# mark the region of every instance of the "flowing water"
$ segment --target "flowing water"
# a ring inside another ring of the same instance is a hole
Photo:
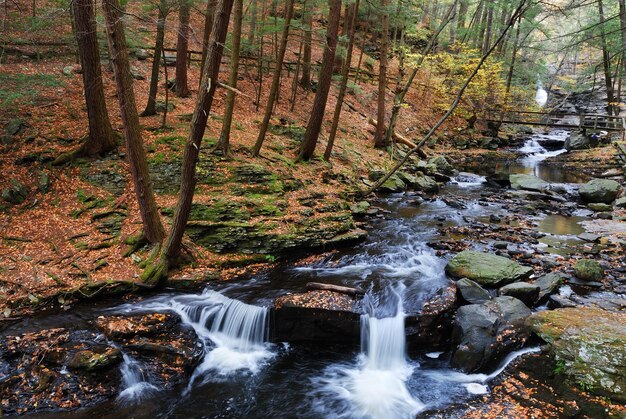
[[[162,294],[134,304],[125,304],[105,311],[112,313],[172,312],[178,315],[183,323],[195,331],[204,356],[185,386],[166,390],[157,388],[143,373],[141,364],[125,354],[122,366],[122,389],[115,407],[96,408],[93,414],[103,417],[131,416],[152,417],[198,417],[407,418],[419,413],[443,408],[489,391],[489,383],[516,357],[538,349],[532,348],[512,353],[489,374],[462,374],[449,367],[450,352],[429,352],[407,355],[404,323],[407,313],[417,313],[426,299],[449,283],[444,271],[446,259],[438,256],[427,244],[442,226],[464,225],[473,220],[488,220],[491,215],[506,216],[505,204],[489,202],[482,197],[493,192],[481,176],[460,175],[447,186],[440,196],[463,203],[453,207],[440,198],[422,201],[405,194],[391,195],[377,203],[390,214],[383,219],[373,221],[367,241],[350,249],[332,254],[320,261],[304,266],[285,265],[240,281],[217,284],[199,294]],[[361,322],[361,347],[353,348],[337,345],[290,345],[269,342],[269,306],[275,297],[290,292],[301,292],[311,280],[366,289]],[[561,170],[545,170],[544,160],[563,152],[553,146],[568,136],[563,130],[534,135],[520,150],[520,159],[497,169],[509,173],[532,173],[548,181],[570,183],[569,175]],[[570,238],[576,235],[579,220],[544,218],[538,219],[538,230],[546,230],[549,236]],[[56,319],[50,316],[46,322],[85,324],[83,319],[73,319],[67,313]],[[103,314],[101,309],[92,307],[83,317]],[[541,144],[550,141],[550,150]],[[29,325],[35,329],[43,325]]]
[[[535,100],[537,104],[541,107],[545,106],[548,100],[548,92],[545,90],[541,81],[538,81],[537,86],[537,88]]]

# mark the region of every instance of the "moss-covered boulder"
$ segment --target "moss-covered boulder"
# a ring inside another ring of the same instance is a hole
[[[23,203],[26,199],[29,192],[29,188],[18,181],[14,179],[11,179],[10,186],[2,190],[1,195],[2,199],[7,202],[11,204],[16,205]]]
[[[533,332],[549,343],[557,364],[554,369],[564,374],[575,384],[586,390],[602,396],[607,396],[618,401],[626,402],[626,313],[606,311],[594,308],[564,308],[551,311],[538,312],[529,317],[526,322]]]
[[[532,268],[523,266],[507,258],[491,254],[473,251],[463,251],[450,260],[446,266],[445,270],[451,276],[459,278],[467,278],[472,280],[483,286],[495,287],[526,279],[533,273]]]
[[[400,192],[406,189],[406,184],[401,180],[399,176],[393,175],[383,183],[379,188],[380,191],[387,192]]]
[[[574,266],[574,273],[577,278],[586,281],[597,281],[601,280],[604,276],[604,270],[598,262],[594,260],[590,259],[583,259],[576,262]]]
[[[580,197],[583,201],[593,203],[603,203],[610,204],[614,201],[618,194],[620,189],[620,184],[614,180],[606,179],[594,179],[580,187],[579,191]]]
[[[533,175],[525,174],[511,174],[509,177],[511,188],[518,190],[525,190],[541,192],[546,190],[549,188],[550,184],[537,177]]]

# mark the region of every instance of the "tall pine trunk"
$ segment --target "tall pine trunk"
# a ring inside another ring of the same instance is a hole
[[[280,77],[287,45],[290,24],[293,12],[294,0],[288,0],[287,2],[284,20],[284,25],[277,59],[269,94],[268,100],[265,111],[264,118],[260,127],[259,134],[253,150],[253,156],[258,156],[266,135],[274,106],[274,104],[277,98],[279,89]]]
[[[144,230],[143,235],[148,242],[154,244],[160,243],[164,236],[164,230],[160,220],[150,177],[145,151],[142,143],[139,120],[136,106],[127,48],[120,6],[118,0],[103,0],[102,4],[104,12],[111,60],[116,82],[116,87],[124,129],[126,144],[131,175],[134,183]]]
[[[310,117],[307,126],[302,146],[297,160],[308,160],[313,156],[321,129],[321,125],[323,120],[327,100],[331,84],[335,54],[336,50],[341,9],[341,0],[329,0],[329,9],[328,24],[326,34],[326,41],[323,55],[322,64],[319,75],[317,89]]]
[[[603,65],[605,80],[605,84],[607,92],[607,114],[612,116],[613,112],[614,95],[612,79],[611,78],[610,57],[607,44],[606,33],[604,27],[604,9],[602,0],[597,0],[600,22],[603,22],[600,26],[601,41],[603,61]]]
[[[340,87],[334,112],[332,124],[326,149],[324,155],[325,160],[329,161],[331,156],[332,151],[339,123],[343,102],[347,88],[347,84],[349,77],[349,72],[351,65],[351,60],[354,43],[356,24],[356,18],[358,14],[358,10],[360,1],[356,0],[352,7],[352,12],[350,16],[347,51],[346,55],[346,59],[343,64]]]
[[[206,60],[207,53],[209,40],[211,33],[212,29],[212,25],[215,9],[215,0],[208,0],[206,5],[204,25],[203,44],[201,60],[200,68],[204,68],[204,63]]]
[[[300,84],[305,90],[309,90],[311,87],[311,76],[312,32],[312,26],[313,6],[311,1],[305,6],[304,17],[304,39],[302,73],[302,77],[300,80]]]
[[[211,36],[209,42],[207,57],[202,73],[201,82],[191,122],[191,128],[186,143],[183,157],[180,192],[170,231],[166,240],[159,260],[155,265],[145,272],[143,278],[150,283],[164,278],[168,268],[176,263],[180,254],[182,240],[189,216],[195,191],[196,181],[196,167],[203,137],[211,108],[217,83],[222,54],[232,8],[233,0],[217,0]]]
[[[191,95],[188,87],[187,66],[188,45],[190,13],[190,0],[179,0],[179,23],[177,41],[176,64],[175,89],[177,97],[187,97]]]
[[[237,86],[242,27],[243,9],[243,0],[235,0],[234,7],[234,16],[232,38],[230,70],[228,85],[234,90]],[[221,151],[224,156],[228,156],[230,152],[230,135],[236,96],[235,91],[229,90],[227,95],[222,128],[217,148]]]
[[[89,126],[89,135],[78,151],[73,154],[96,155],[112,150],[116,148],[116,139],[109,118],[105,101],[103,86],[94,7],[92,0],[73,0],[73,15],[75,24],[77,41],[82,72],[85,99],[87,110]]]
[[[140,116],[151,116],[156,114],[156,102],[158,90],[159,72],[162,53],[163,52],[166,14],[167,2],[166,0],[160,0],[157,22],[157,28],[151,75],[148,99],[148,101],[145,109]]]
[[[387,138],[385,130],[385,121],[386,117],[385,112],[385,99],[387,83],[388,52],[389,38],[388,34],[389,30],[389,16],[387,8],[388,6],[387,0],[383,0],[381,5],[382,9],[382,30],[380,42],[379,74],[378,85],[377,116],[378,122],[374,137],[374,147],[385,147],[387,144]]]

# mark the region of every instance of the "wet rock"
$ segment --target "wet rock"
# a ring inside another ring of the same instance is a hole
[[[626,314],[591,308],[565,308],[551,311],[544,311],[533,314],[526,322],[533,332],[550,344],[550,350],[555,358],[560,370],[574,383],[579,384],[584,390],[622,402],[626,402],[626,338]]]
[[[438,172],[450,176],[454,174],[455,169],[448,161],[444,156],[436,156],[428,160],[428,164],[431,164],[435,166]]]
[[[622,197],[615,200],[614,205],[615,207],[620,208],[626,208],[626,197]]]
[[[601,237],[600,235],[586,232],[580,234],[578,236],[576,236],[582,240],[590,242],[594,242],[598,241]]]
[[[584,184],[579,189],[579,194],[581,199],[586,202],[593,203],[600,203],[611,204],[615,199],[620,189],[620,184],[615,181],[607,179],[594,179]]]
[[[450,198],[445,197],[441,199],[445,204],[453,208],[460,209],[466,209],[467,207],[462,201]]]
[[[595,212],[608,212],[612,211],[613,207],[611,205],[603,203],[590,203],[589,205],[588,203],[588,208]]]
[[[449,345],[452,332],[452,326],[458,304],[456,286],[453,284],[449,286],[441,289],[426,301],[419,312],[415,314],[409,313],[405,319],[405,323],[407,342],[414,346],[424,346],[430,349],[434,348],[438,348]]]
[[[287,295],[276,298],[272,314],[271,336],[276,341],[299,342],[356,343],[360,340],[360,314],[356,307],[357,300],[354,296],[326,290],[315,290],[304,293]]]
[[[503,296],[509,296],[514,297],[520,300],[528,306],[533,306],[538,299],[540,292],[540,287],[535,284],[534,285],[526,282],[517,282],[505,286],[499,289],[498,295]]]
[[[532,274],[533,270],[529,267],[524,267],[513,261],[504,257],[491,254],[473,251],[463,251],[450,260],[446,266],[445,270],[451,276],[459,278],[468,278],[483,286],[494,287],[526,279]]]
[[[487,176],[487,182],[493,185],[505,188],[506,187],[510,187],[511,185],[510,179],[508,174],[504,172],[497,172],[497,173]]]
[[[574,265],[574,273],[577,278],[586,281],[597,281],[601,280],[604,276],[604,270],[601,266],[596,260],[590,259],[584,259],[577,261]]]
[[[528,335],[523,321],[532,313],[520,300],[507,296],[501,296],[484,303],[468,305],[459,308],[456,315],[452,337],[455,347],[452,359],[452,365],[467,372],[476,371],[491,365],[507,353],[522,346]]]
[[[509,242],[501,241],[495,241],[493,245],[494,248],[504,250],[508,248]]]
[[[70,361],[68,367],[72,369],[80,369],[90,371],[107,368],[119,363],[122,359],[120,350],[112,347],[106,347],[103,351],[83,350],[76,352]]]
[[[399,176],[394,174],[381,185],[378,189],[384,192],[392,192],[390,193],[400,192],[406,189],[405,183],[401,180]]]
[[[511,187],[512,189],[519,190],[525,190],[529,191],[542,192],[549,189],[550,184],[535,176],[526,174],[512,174],[509,176]]]
[[[556,273],[549,273],[535,280],[534,284],[540,288],[538,298],[539,302],[545,301],[546,298],[557,291],[559,286],[563,283],[563,278],[560,274]]]
[[[581,132],[572,132],[570,136],[566,140],[564,145],[565,149],[569,151],[576,150],[581,150],[590,148],[590,140],[588,136]]]
[[[370,203],[366,201],[360,201],[355,203],[350,206],[350,209],[353,215],[358,216],[366,215],[370,207]]]
[[[567,297],[559,294],[549,296],[549,306],[552,308],[569,308],[578,306],[578,304]]]
[[[420,160],[416,166],[416,169],[426,175],[434,175],[438,170],[436,165],[432,163],[430,163]]]
[[[466,278],[462,278],[456,282],[457,289],[461,296],[463,300],[464,300],[471,304],[480,304],[485,302],[491,299],[490,294],[477,283],[473,281]]]
[[[9,187],[2,190],[1,195],[2,199],[7,202],[11,204],[16,205],[23,203],[26,199],[29,192],[29,188],[21,183],[15,179],[11,179]]]

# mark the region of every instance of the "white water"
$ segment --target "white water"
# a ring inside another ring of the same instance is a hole
[[[123,390],[120,393],[117,398],[118,402],[129,403],[136,403],[149,396],[159,389],[148,381],[143,371],[141,363],[123,352],[123,362],[120,369],[121,370]]]
[[[219,376],[225,376],[238,372],[257,373],[263,364],[273,356],[272,347],[268,342],[268,309],[243,303],[211,290],[206,290],[202,294],[196,295],[166,296],[153,299],[138,305],[128,305],[121,308],[128,312],[163,311],[172,311],[179,315],[183,323],[193,328],[198,336],[204,348],[204,358],[191,377],[189,389],[199,377],[203,377],[207,371],[213,371]]]
[[[350,418],[412,418],[426,406],[411,394],[407,386],[407,382],[417,365],[410,365],[406,360],[405,343],[404,314],[401,297],[396,294],[398,301],[397,310],[394,317],[376,318],[373,314],[361,316],[361,353],[358,358],[356,366],[334,365],[327,368],[323,377],[313,380],[317,390],[313,396],[325,401],[315,404],[319,414],[329,417]],[[334,402],[328,402],[329,398]]]
[[[548,98],[548,93],[543,87],[542,81],[538,81],[536,95],[536,99],[535,97],[536,102],[539,106],[543,107],[546,105]]]

